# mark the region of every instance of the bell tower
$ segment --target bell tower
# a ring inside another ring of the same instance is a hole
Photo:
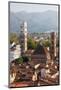
[[[26,52],[27,50],[27,23],[28,22],[24,21],[21,26],[21,30],[20,37],[21,48],[21,52],[22,54]]]

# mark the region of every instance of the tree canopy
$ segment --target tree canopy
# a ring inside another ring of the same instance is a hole
[[[48,47],[50,47],[51,43],[50,40],[47,40],[43,41],[42,45],[43,43],[43,46]]]
[[[9,36],[10,42],[10,43],[15,42],[15,43],[19,43],[19,38],[17,34],[15,33],[10,33],[10,38]]]
[[[28,49],[35,49],[37,45],[37,43],[30,37],[29,36],[27,43]]]

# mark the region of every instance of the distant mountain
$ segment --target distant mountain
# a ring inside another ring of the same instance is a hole
[[[28,27],[28,32],[32,32],[30,33],[35,32],[47,32],[51,31],[49,32],[53,31],[57,31],[58,29],[58,13],[56,11],[52,11],[38,12],[29,13],[27,12],[22,11],[20,12],[15,13],[11,12],[10,15],[10,32],[13,32],[20,33],[20,27],[23,22],[23,21],[27,21]]]

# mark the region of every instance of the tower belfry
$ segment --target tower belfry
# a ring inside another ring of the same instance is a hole
[[[27,50],[27,23],[28,22],[24,21],[21,26],[21,31],[20,38],[21,48],[21,52],[22,54],[26,52]]]

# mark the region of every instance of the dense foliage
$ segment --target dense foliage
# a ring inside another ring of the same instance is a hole
[[[28,49],[35,49],[37,45],[37,44],[30,36],[28,39],[27,45]]]
[[[10,42],[10,43],[15,42],[15,43],[19,43],[19,38],[17,34],[15,33],[10,33],[10,38],[9,36]]]
[[[28,62],[29,60],[30,59],[26,56],[22,56],[19,58],[15,60],[19,63]]]

